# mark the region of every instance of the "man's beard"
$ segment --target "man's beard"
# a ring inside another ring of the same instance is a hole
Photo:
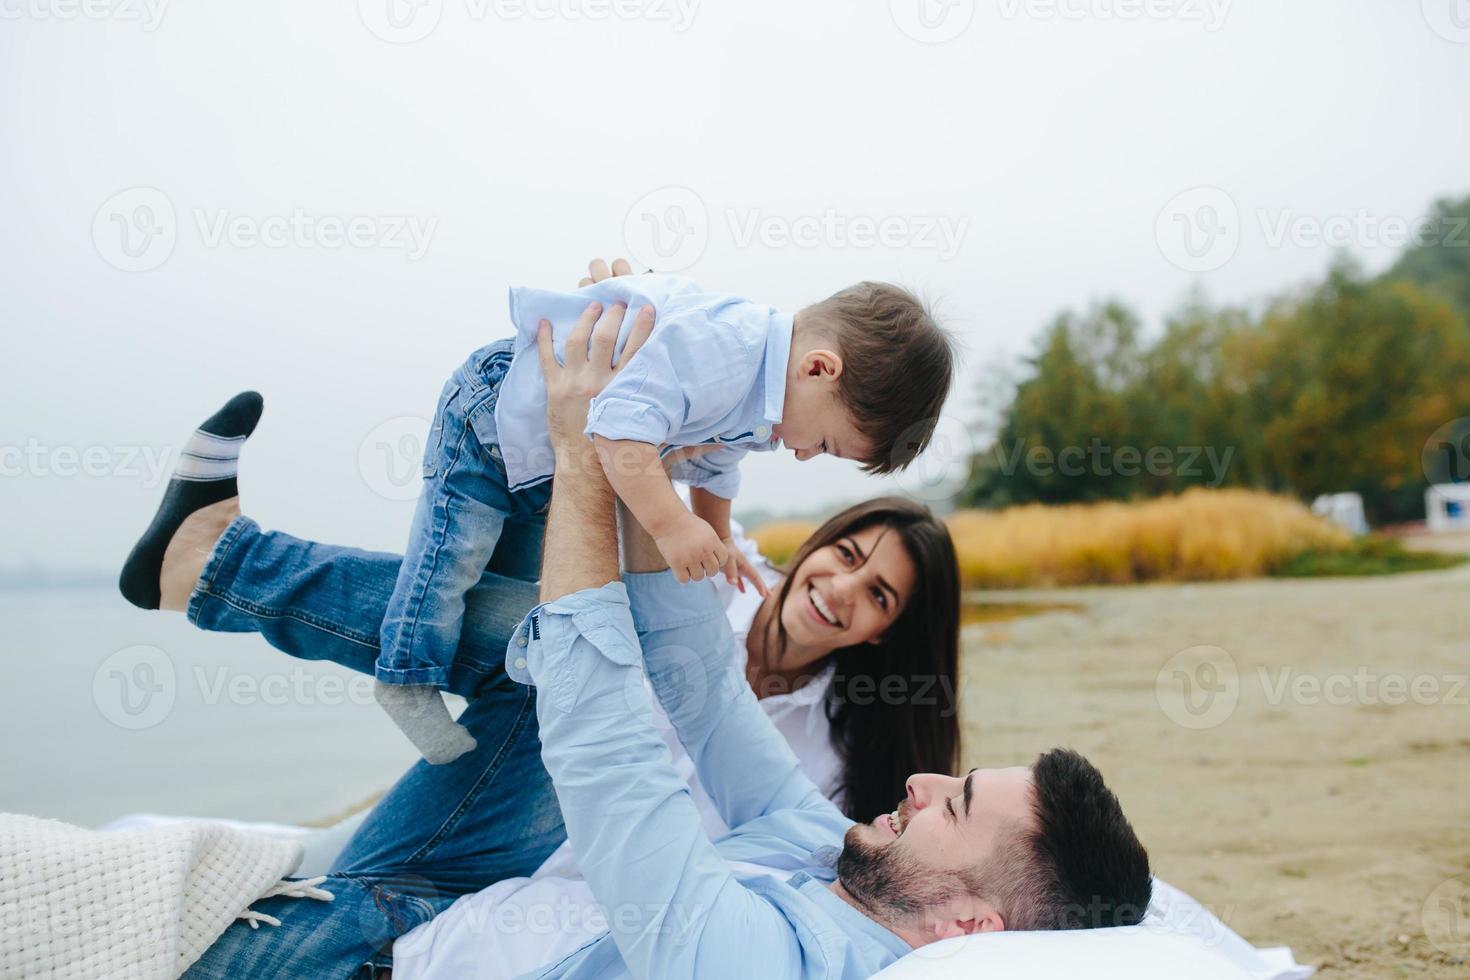
[[[958,884],[950,873],[937,871],[902,853],[894,846],[896,840],[885,845],[874,844],[863,839],[861,835],[865,825],[858,824],[848,829],[837,865],[838,877],[846,891],[872,915],[886,922],[910,921],[925,911],[952,897]]]

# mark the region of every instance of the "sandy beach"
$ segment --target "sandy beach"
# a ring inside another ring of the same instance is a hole
[[[963,693],[966,766],[1022,763],[1050,745],[1071,745],[1091,756],[1119,792],[1162,877],[1189,892],[1257,946],[1289,945],[1326,980],[1470,976],[1470,608],[1470,566],[1447,571],[1361,579],[1266,580],[1216,584],[987,592],[986,601],[1078,604],[1083,609],[966,628]],[[1464,539],[1440,544],[1460,551]]]

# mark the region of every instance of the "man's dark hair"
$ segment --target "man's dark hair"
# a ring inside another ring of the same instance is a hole
[[[953,342],[948,334],[937,324],[924,304],[910,292],[893,284],[864,282],[847,288],[803,310],[801,316],[817,330],[831,334],[843,359],[843,371],[838,380],[839,396],[858,430],[871,442],[872,451],[861,460],[863,471],[881,475],[902,470],[929,444],[949,390],[954,370]]]
[[[991,902],[995,902],[1009,930],[1081,929],[1139,924],[1146,912],[1152,892],[1148,855],[1099,771],[1078,752],[1058,748],[1041,755],[1032,768],[1036,827],[1019,832],[1007,848],[1004,874],[987,875]]]

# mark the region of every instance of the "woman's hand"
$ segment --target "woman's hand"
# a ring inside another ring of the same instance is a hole
[[[553,348],[551,323],[543,318],[538,327],[537,347],[546,386],[548,429],[559,469],[564,462],[597,464],[591,441],[583,435],[590,402],[645,343],[654,328],[655,317],[653,307],[644,306],[639,312],[620,357],[614,360],[613,355],[620,327],[627,310],[621,303],[604,310],[601,304],[593,302],[584,311],[566,342],[565,364],[558,364]]]

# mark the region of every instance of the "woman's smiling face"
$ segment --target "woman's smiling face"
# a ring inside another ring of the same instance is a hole
[[[899,535],[880,523],[843,536],[831,544],[813,551],[792,573],[792,586],[781,611],[781,622],[791,643],[802,648],[815,648],[825,652],[878,640],[899,616],[913,590],[917,571]]]

